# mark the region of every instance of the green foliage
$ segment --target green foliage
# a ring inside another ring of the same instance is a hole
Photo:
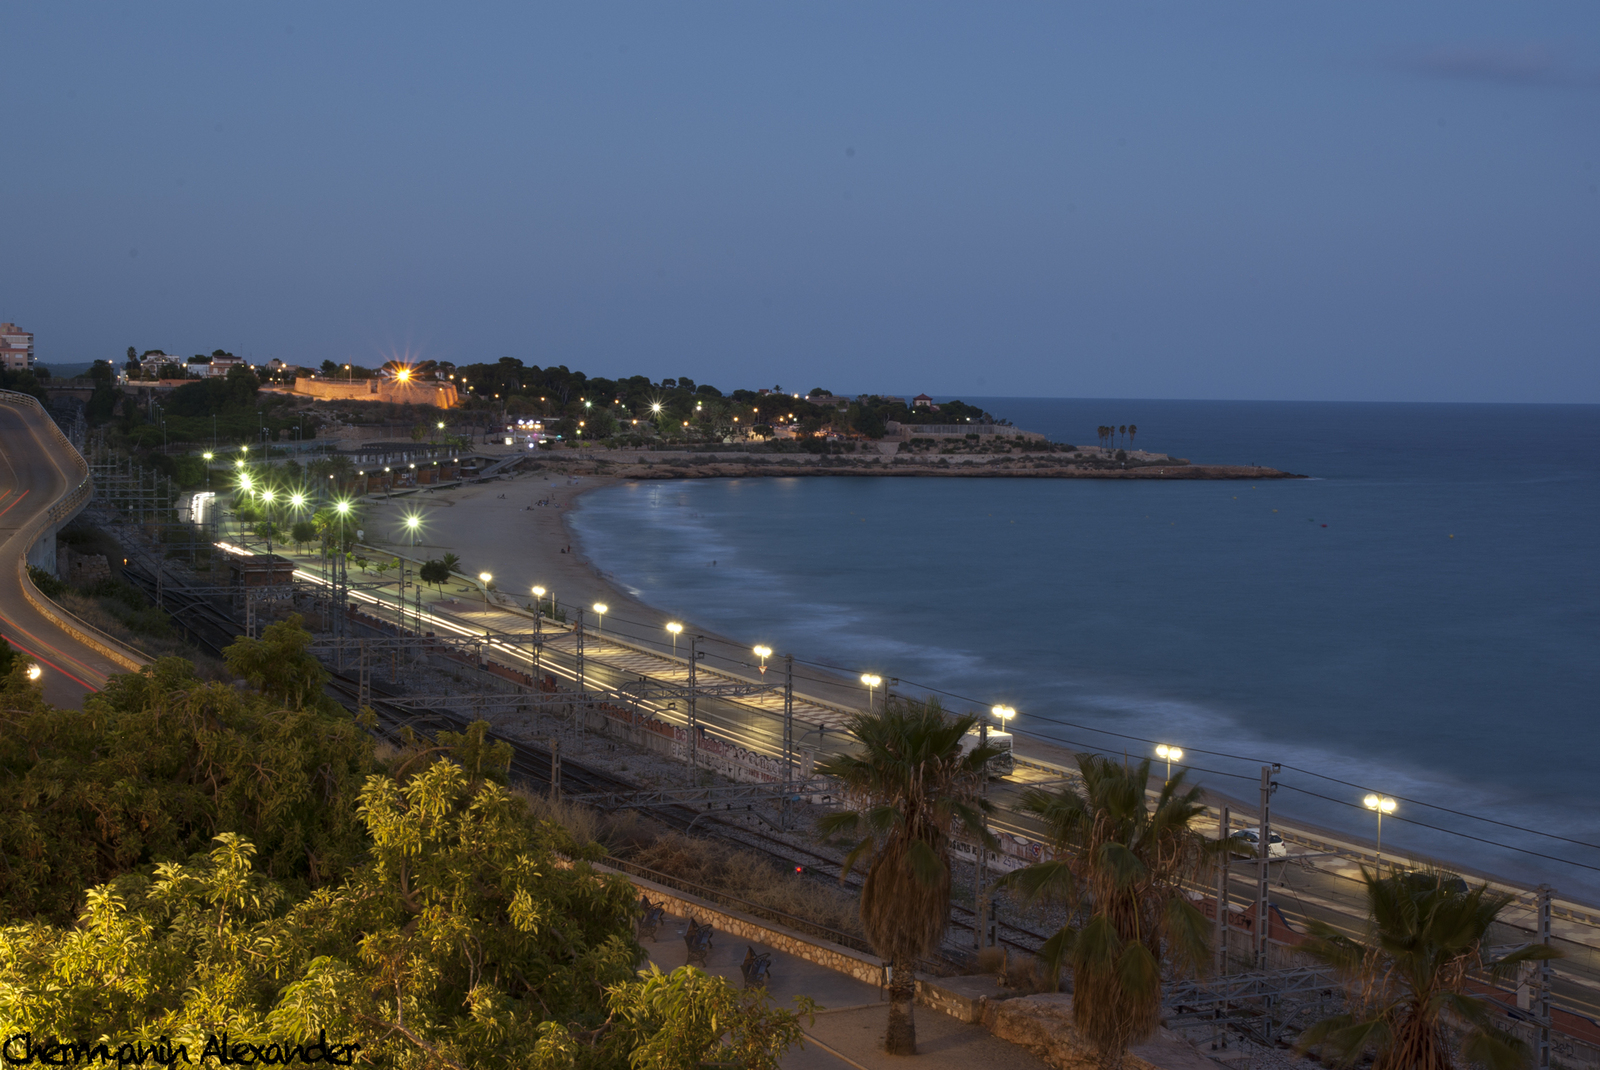
[[[1324,1058],[1337,1065],[1353,1065],[1369,1053],[1375,1055],[1374,1070],[1451,1070],[1454,1064],[1446,1022],[1465,1029],[1460,1039],[1460,1052],[1470,1064],[1505,1070],[1528,1065],[1526,1044],[1498,1024],[1499,1007],[1467,994],[1470,974],[1483,970],[1499,981],[1514,977],[1520,964],[1561,957],[1556,949],[1535,943],[1496,958],[1483,946],[1489,928],[1514,897],[1490,893],[1485,885],[1468,889],[1441,874],[1421,872],[1381,878],[1363,868],[1369,911],[1368,933],[1363,940],[1351,939],[1320,920],[1311,920],[1312,940],[1301,948],[1337,968],[1350,982],[1353,1010],[1315,1024],[1300,1037],[1301,1050],[1320,1049]]]
[[[372,771],[370,741],[346,719],[310,710],[286,710],[222,684],[201,682],[182,658],[162,658],[139,674],[113,675],[104,690],[87,698],[82,711],[50,709],[22,680],[7,678],[6,731],[0,734],[0,846],[7,863],[0,867],[0,917],[66,919],[82,903],[83,890],[140,866],[188,856],[221,830],[242,832],[258,845],[268,874],[296,885],[316,885],[335,878],[360,857],[364,838],[355,826],[354,807],[361,780]]]
[[[440,560],[429,560],[422,565],[419,570],[419,578],[423,583],[435,585],[442,591],[442,585],[450,580],[450,569]]]
[[[635,892],[624,878],[598,875],[583,861],[565,865],[556,853],[574,847],[558,826],[529,821],[521,803],[490,782],[473,787],[455,764],[439,761],[406,783],[373,775],[362,792],[360,813],[373,848],[345,882],[298,898],[254,868],[252,843],[232,833],[219,835],[210,853],[120,879],[90,892],[76,928],[32,923],[0,931],[0,1032],[72,1037],[171,1038],[199,1053],[205,1033],[228,1029],[232,1039],[253,1043],[359,1042],[362,1060],[379,1067],[544,1067],[553,1070],[694,1070],[714,1056],[733,1056],[741,1066],[775,1070],[782,1052],[800,1039],[798,1016],[692,968],[637,976],[634,969],[642,950],[631,937]]]
[[[1070,920],[1047,941],[1039,954],[1048,977],[1057,978],[1063,965],[1072,965],[1074,986],[1073,1021],[1080,1033],[1099,1047],[1102,1058],[1115,1066],[1128,1046],[1149,1036],[1158,1026],[1163,955],[1183,970],[1197,967],[1207,956],[1210,924],[1186,896],[1187,883],[1202,871],[1208,846],[1191,824],[1204,812],[1198,789],[1185,786],[1183,770],[1170,777],[1154,800],[1149,799],[1150,761],[1132,767],[1095,754],[1077,755],[1085,790],[1067,787],[1055,792],[1034,788],[1024,793],[1021,809],[1038,815],[1048,831],[1054,858],[1011,873],[996,884],[1018,888],[1027,898],[1062,903]]]
[[[290,536],[294,542],[303,547],[316,539],[319,533],[317,524],[313,520],[303,519],[294,523],[290,530]]]
[[[47,570],[32,565],[28,565],[28,574],[35,587],[47,597],[54,597],[68,590],[68,585]]]
[[[284,620],[267,625],[260,640],[240,636],[224,652],[224,658],[230,671],[248,680],[267,699],[294,709],[307,707],[332,709],[331,702],[320,694],[330,676],[310,651],[311,635],[304,627],[301,615],[295,614]]]

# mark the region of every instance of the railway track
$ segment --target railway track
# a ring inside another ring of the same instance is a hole
[[[704,811],[685,805],[651,809],[651,816],[682,833],[697,825],[714,835],[765,856],[786,871],[799,864],[811,878],[825,877],[859,894],[864,877],[858,872],[842,876],[842,864],[838,858],[733,820],[736,812],[720,816],[709,806]],[[166,577],[159,586],[160,603],[186,631],[190,640],[218,655],[244,631],[242,624],[188,584]],[[402,693],[395,687],[369,678],[370,703],[378,719],[377,733],[395,746],[403,744],[402,726],[433,735],[439,731],[464,732],[472,721],[450,710],[403,708],[385,701]],[[511,745],[510,778],[529,788],[548,793],[552,788],[550,748],[539,744],[509,739],[490,733],[490,739]],[[559,763],[562,791],[575,794],[630,793],[641,789],[638,784],[564,756]],[[1048,936],[1010,922],[996,920],[998,943],[1031,956]],[[331,670],[325,693],[349,710],[357,712],[360,683],[354,675]],[[123,569],[124,578],[155,602],[158,590],[157,578],[146,567],[131,564]],[[952,902],[951,928],[969,933],[980,923],[973,908]]]

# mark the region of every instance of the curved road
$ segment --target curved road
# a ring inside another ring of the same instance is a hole
[[[32,605],[20,589],[15,562],[26,555],[38,525],[51,506],[76,487],[81,478],[73,458],[66,457],[49,417],[37,409],[0,402],[0,633],[12,647],[34,659],[44,670],[40,681],[46,700],[57,706],[80,707],[86,694],[103,688],[109,674],[129,671],[82,642]]]

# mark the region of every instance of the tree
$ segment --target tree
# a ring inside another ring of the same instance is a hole
[[[636,891],[625,878],[597,873],[588,863],[595,850],[578,846],[560,827],[531,820],[522,802],[491,781],[472,783],[452,761],[437,759],[404,781],[386,774],[369,777],[358,813],[372,847],[342,883],[300,896],[258,870],[255,845],[235,832],[220,833],[209,851],[90,889],[78,926],[24,925],[0,930],[0,960],[6,967],[7,999],[0,1003],[0,1033],[57,1037],[188,1044],[188,1061],[200,1061],[210,1033],[266,1048],[262,1062],[290,1062],[280,1054],[296,1044],[358,1044],[362,1063],[376,1066],[564,1070],[690,1070],[731,1055],[740,1067],[775,1070],[785,1049],[801,1040],[799,1015],[772,1007],[764,992],[738,992],[726,980],[686,967],[667,976],[634,971],[642,951],[632,935]]]
[[[846,858],[841,879],[865,857],[871,856],[860,902],[863,927],[875,950],[892,965],[886,1051],[905,1056],[916,1053],[914,1010],[916,960],[936,946],[948,925],[950,893],[950,838],[957,829],[993,844],[982,815],[994,808],[980,793],[987,763],[1000,749],[984,745],[963,753],[962,744],[976,716],[950,717],[934,699],[924,702],[901,700],[884,712],[855,715],[847,726],[863,745],[860,752],[838,756],[823,764],[821,774],[842,779],[848,797],[862,800],[862,808],[826,815],[817,825],[823,834],[859,837]]]
[[[445,566],[448,572],[455,573],[460,571],[460,560],[459,556],[452,552],[446,552],[442,558],[442,562]]]
[[[303,519],[294,523],[291,529],[291,537],[301,548],[303,553],[305,545],[313,541],[317,537],[318,531],[317,525],[313,520]]]
[[[1370,1050],[1375,1052],[1374,1070],[1451,1070],[1454,1065],[1447,1024],[1465,1028],[1459,1045],[1466,1062],[1501,1070],[1527,1065],[1526,1044],[1496,1023],[1500,1008],[1467,994],[1469,974],[1485,969],[1499,981],[1513,977],[1521,964],[1561,957],[1558,950],[1537,943],[1495,958],[1483,944],[1491,926],[1514,897],[1490,893],[1486,885],[1468,889],[1456,878],[1421,871],[1380,878],[1362,867],[1370,912],[1366,938],[1353,940],[1317,919],[1310,922],[1312,940],[1301,948],[1337,968],[1351,983],[1352,1011],[1318,1022],[1300,1036],[1301,1050],[1319,1048],[1336,1064],[1351,1065]]]
[[[1182,769],[1167,781],[1153,802],[1149,797],[1150,761],[1132,767],[1100,755],[1078,754],[1084,791],[1030,789],[1022,796],[1022,810],[1038,815],[1048,831],[1053,858],[1002,877],[997,886],[1018,888],[1029,900],[1050,899],[1063,904],[1070,920],[1042,946],[1039,959],[1053,978],[1069,963],[1073,972],[1073,1017],[1076,1030],[1097,1047],[1102,1068],[1119,1068],[1127,1047],[1153,1034],[1159,1023],[1163,951],[1178,969],[1195,969],[1207,959],[1210,923],[1188,898],[1184,884],[1202,871],[1208,847],[1192,823],[1204,813],[1198,788],[1186,788]]]
[[[422,565],[419,570],[419,577],[422,582],[436,586],[442,595],[442,584],[450,580],[450,570],[442,560],[429,560]]]
[[[1127,425],[1119,425],[1118,432],[1125,436],[1128,429]]]
[[[305,629],[300,615],[295,614],[265,627],[261,640],[240,637],[223,652],[229,671],[248,680],[264,696],[289,708],[316,706],[329,676],[315,656],[310,653],[311,634]]]
[[[1136,424],[1129,424],[1127,428],[1127,432],[1130,445],[1131,445],[1133,440],[1136,436],[1138,430]]]

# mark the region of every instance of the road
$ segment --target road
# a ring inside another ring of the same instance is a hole
[[[68,454],[48,415],[33,407],[0,403],[0,522],[0,634],[14,648],[34,659],[43,669],[40,683],[46,700],[57,706],[80,708],[86,695],[103,688],[109,675],[129,670],[80,640],[28,601],[19,582],[16,562],[25,557],[51,507],[72,492],[83,479],[78,458]]]

